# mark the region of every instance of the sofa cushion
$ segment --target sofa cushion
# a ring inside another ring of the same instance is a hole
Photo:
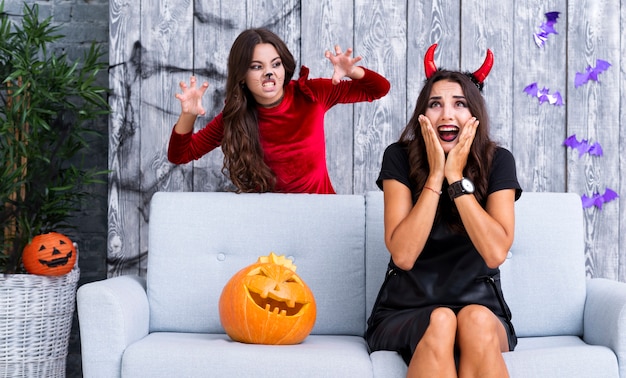
[[[365,224],[364,198],[360,195],[329,196],[301,194],[250,194],[189,192],[163,193],[154,194],[151,204],[149,231],[149,255],[147,271],[147,288],[150,307],[150,332],[161,331],[222,333],[218,308],[219,297],[226,282],[239,270],[257,261],[258,257],[273,252],[293,259],[298,274],[313,291],[317,306],[317,320],[311,334],[330,334],[363,335],[365,319],[365,264],[363,256]]]
[[[226,335],[177,333],[154,333],[128,347],[124,354],[122,362],[122,377],[135,377],[167,378],[176,377],[264,377],[271,378],[312,377],[360,377],[367,378],[373,376],[367,345],[362,337],[354,336],[310,336],[301,344],[290,346],[260,345],[251,345],[231,341]]]
[[[376,351],[370,354],[370,358],[372,362],[372,368],[375,378],[397,378],[406,377],[408,368],[406,363],[403,359],[400,354],[394,351],[380,350],[381,351]]]
[[[582,378],[595,377],[618,377],[619,373],[617,359],[614,353],[607,347],[586,344],[577,336],[553,336],[551,337],[537,337],[519,338],[517,349],[513,352],[504,353],[503,356],[511,377],[564,377],[573,378],[578,377]]]
[[[583,314],[586,295],[586,280],[585,273],[582,206],[580,197],[573,193],[539,193],[525,192],[516,203],[516,221],[515,238],[508,257],[501,267],[501,279],[504,296],[511,309],[513,316],[512,320],[518,336],[583,335]],[[551,233],[546,233],[545,229],[550,229]]]

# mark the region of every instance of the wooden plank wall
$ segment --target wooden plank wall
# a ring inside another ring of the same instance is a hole
[[[490,110],[493,137],[516,155],[519,179],[525,191],[566,191],[589,195],[610,188],[622,195],[618,200],[585,211],[587,275],[626,281],[626,249],[621,239],[626,234],[625,211],[626,186],[621,179],[626,169],[619,147],[626,145],[626,75],[621,57],[626,55],[626,8],[617,0],[540,0],[461,2],[438,0],[323,0],[313,1],[291,0],[198,1],[186,0],[110,0],[110,74],[112,115],[110,125],[109,275],[145,274],[149,201],[155,191],[224,191],[231,187],[221,172],[223,154],[218,150],[191,164],[173,167],[166,159],[167,141],[180,109],[175,97],[179,82],[194,74],[211,83],[204,99],[208,114],[197,122],[197,129],[222,109],[228,51],[233,40],[244,28],[266,26],[284,38],[298,62],[311,68],[311,77],[330,77],[333,68],[322,54],[337,44],[363,56],[362,64],[385,75],[392,83],[391,93],[375,103],[336,106],[326,115],[327,155],[331,178],[338,193],[361,193],[374,189],[384,147],[396,140],[412,112],[423,78],[423,54],[432,43],[440,43],[435,58],[439,67],[474,71],[483,61],[487,47],[495,53],[495,65],[486,83],[484,94]],[[574,77],[598,59],[607,60],[613,65],[594,82],[575,88]],[[582,155],[562,145],[565,138],[572,135],[601,144],[605,156]],[[532,82],[553,92],[560,91],[565,105],[552,106],[526,94],[523,89]],[[559,33],[550,35],[543,48],[537,46],[532,37],[550,11],[561,12],[554,29]]]

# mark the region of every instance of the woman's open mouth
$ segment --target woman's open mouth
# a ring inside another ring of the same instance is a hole
[[[276,82],[273,80],[265,80],[262,82],[262,86],[264,90],[274,90],[276,87]]]
[[[457,137],[459,133],[459,128],[455,126],[445,125],[441,126],[437,129],[439,136],[440,139],[445,142],[450,142],[454,141]]]

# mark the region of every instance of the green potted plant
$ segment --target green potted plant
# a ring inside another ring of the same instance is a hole
[[[67,344],[74,309],[75,291],[78,275],[78,266],[65,276],[41,276],[25,273],[22,263],[22,250],[35,236],[53,231],[62,232],[72,227],[72,217],[89,196],[88,185],[100,180],[105,173],[86,168],[82,161],[94,133],[89,129],[90,122],[109,113],[105,88],[97,84],[97,76],[107,65],[102,60],[103,54],[94,43],[80,61],[72,61],[54,44],[64,37],[50,19],[40,19],[38,6],[24,4],[21,19],[4,13],[4,0],[0,5],[0,160],[0,300],[3,304],[0,309],[0,371],[12,371],[18,375],[34,371],[40,372],[43,365],[49,366],[61,376],[65,374],[65,355],[53,357],[58,361],[49,362],[45,359],[58,352],[46,350],[46,344],[52,345],[49,334],[41,330],[40,323],[34,316],[51,317],[45,311],[62,312],[70,319],[56,322],[48,318],[44,321],[54,323],[57,329],[48,333],[60,333],[65,340],[65,348],[59,348],[67,355]],[[60,300],[65,307],[62,311],[51,309],[50,301]],[[16,357],[16,350],[36,350],[32,356]],[[53,285],[69,285],[66,295]],[[35,340],[34,347],[22,344]],[[22,302],[32,307],[21,307]],[[28,300],[19,297],[28,295]]]
[[[107,66],[101,60],[102,54],[94,43],[82,61],[70,62],[66,55],[55,50],[52,44],[63,37],[51,23],[51,19],[39,20],[38,5],[24,5],[21,25],[15,24],[5,12],[3,0],[0,4],[0,131],[0,196],[3,206],[0,210],[0,225],[4,231],[0,236],[3,254],[0,258],[0,269],[4,274],[21,272],[21,251],[34,235],[69,227],[72,214],[81,207],[81,202],[89,194],[85,188],[104,173],[83,168],[80,160],[88,146],[87,139],[92,132],[88,126],[88,122],[108,112],[106,89],[96,84],[98,73]]]

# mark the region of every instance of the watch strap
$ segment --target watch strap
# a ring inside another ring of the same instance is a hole
[[[450,199],[453,200],[458,197],[468,193],[463,187],[462,182],[464,180],[459,180],[449,185],[447,189]]]

